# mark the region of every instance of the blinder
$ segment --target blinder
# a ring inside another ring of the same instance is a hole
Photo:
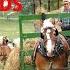
[[[40,33],[41,38],[44,39],[44,37],[43,33]]]
[[[54,29],[57,37],[58,34],[58,30],[55,28],[49,27],[46,29]]]
[[[56,31],[56,36],[58,36],[58,30],[56,28],[55,33]]]
[[[54,29],[56,34],[54,35],[58,36],[58,30],[50,27],[43,29],[45,30],[50,29]],[[44,38],[44,34],[42,32],[40,35],[43,40]]]

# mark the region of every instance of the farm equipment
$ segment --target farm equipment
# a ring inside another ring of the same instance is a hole
[[[40,33],[23,33],[22,27],[22,23],[25,19],[26,21],[29,20],[37,20],[41,19],[41,15],[26,15],[20,14],[19,17],[19,25],[20,39],[20,70],[31,70],[35,70],[35,68],[34,64],[28,65],[24,63],[22,63],[22,59],[23,61],[22,57],[23,59],[25,55],[26,56],[24,51],[23,44],[23,38],[24,40],[28,38],[33,38],[40,37]],[[49,17],[54,18],[63,18],[68,17],[69,18],[70,17],[70,13],[62,13],[60,14],[46,14],[46,18],[51,18]],[[70,36],[70,30],[66,30],[68,31],[64,31],[60,32],[62,35],[66,36]],[[32,51],[27,52],[29,53],[30,56],[33,52],[34,51]],[[70,69],[70,68],[64,68],[65,70]],[[33,69],[31,69],[31,68],[32,68]],[[55,68],[55,70],[56,70],[56,69]]]

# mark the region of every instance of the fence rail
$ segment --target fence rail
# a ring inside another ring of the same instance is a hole
[[[21,21],[26,20],[36,20],[41,19],[41,15],[25,15],[21,14],[20,13],[19,18]],[[56,14],[46,14],[46,19],[49,18],[70,18],[70,13],[60,13]]]

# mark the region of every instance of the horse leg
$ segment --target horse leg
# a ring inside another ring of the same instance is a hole
[[[68,59],[66,57],[64,53],[62,56],[55,59],[53,63],[53,68],[59,70],[66,70],[64,69],[66,64],[67,67],[68,62],[67,64]]]
[[[37,69],[35,70],[49,70],[49,64],[45,58],[39,53],[37,53],[36,56],[36,60],[35,61],[36,67]]]

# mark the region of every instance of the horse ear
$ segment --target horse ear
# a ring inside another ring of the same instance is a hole
[[[55,19],[52,18],[51,21],[54,26],[55,24]]]
[[[43,22],[46,18],[46,15],[47,14],[43,13],[41,15],[41,19]]]
[[[43,40],[44,38],[44,36],[42,32],[40,35]]]
[[[55,33],[56,31],[56,37],[58,34],[58,30],[56,28]]]
[[[8,40],[6,40],[6,43],[8,43]]]

